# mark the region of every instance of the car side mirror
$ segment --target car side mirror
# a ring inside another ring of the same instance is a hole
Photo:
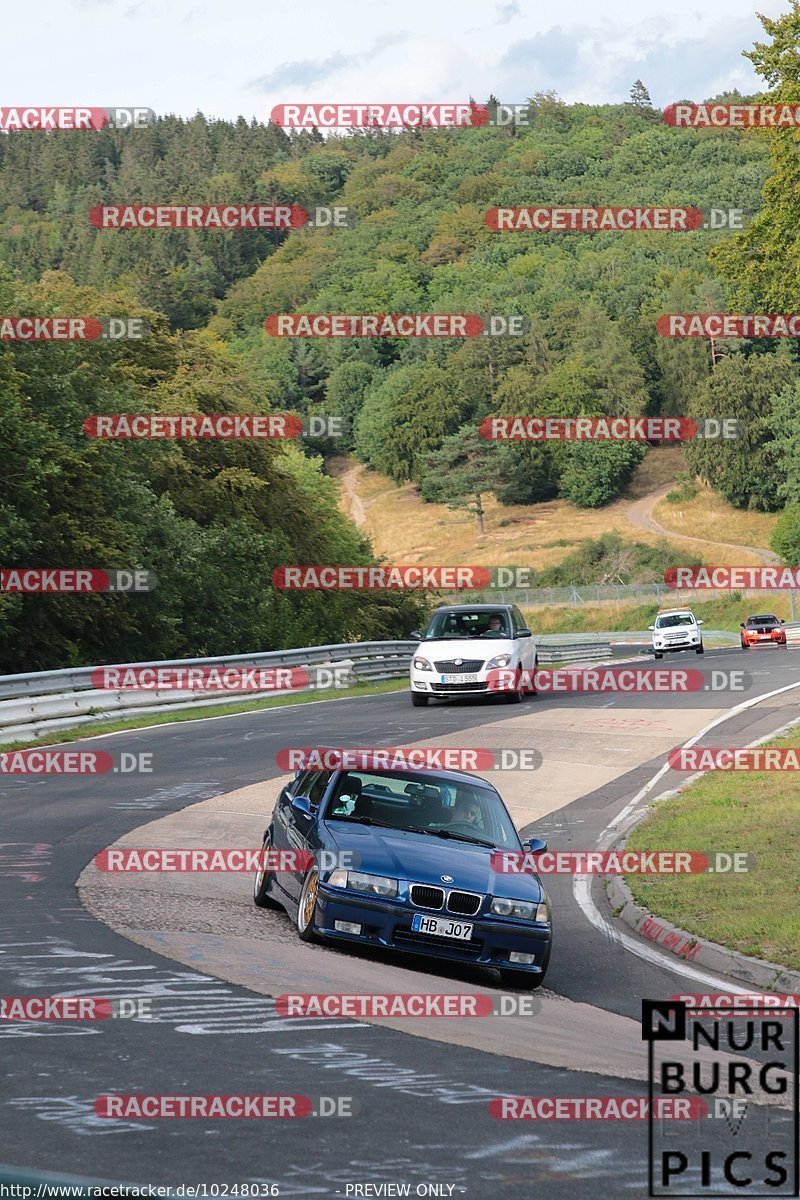
[[[781,625],[785,625],[786,623],[786,621],[785,620],[781,620]]]
[[[418,631],[412,631],[409,635],[409,639],[411,640],[422,641],[422,634]]]
[[[316,805],[313,805],[308,797],[300,795],[292,797],[291,802],[291,806],[294,811],[299,814],[312,819],[316,814]]]
[[[740,628],[744,629],[745,628],[745,624],[744,623],[740,623]]]
[[[704,620],[701,619],[696,622],[698,626],[702,626],[704,624]]]
[[[547,842],[539,838],[533,837],[522,842],[523,848],[528,852],[532,854],[539,854],[545,852],[547,849]]]
[[[654,625],[649,625],[648,628],[649,631],[654,631],[655,627]]]
[[[531,637],[533,632],[529,629],[525,628],[517,631],[517,637],[524,638]]]

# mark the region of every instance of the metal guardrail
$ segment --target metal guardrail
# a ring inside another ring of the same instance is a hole
[[[131,715],[155,715],[186,708],[197,709],[235,703],[286,693],[273,691],[214,692],[184,689],[101,689],[95,686],[92,674],[100,668],[90,666],[33,673],[0,676],[0,741],[11,742],[34,739],[47,732],[108,721]],[[345,684],[401,678],[407,674],[412,653],[420,643],[409,641],[350,643],[239,655],[107,665],[104,669],[121,671],[148,668],[192,667],[219,668],[278,667],[311,668],[310,684],[296,691],[323,690],[331,687],[333,669]],[[596,661],[612,656],[609,635],[545,635],[537,639],[539,664]]]
[[[0,741],[11,742],[34,739],[45,733],[137,715],[150,716],[187,708],[196,709],[238,703],[282,693],[274,690],[217,692],[183,689],[102,689],[95,686],[92,674],[100,668],[90,666],[26,674],[0,676]],[[289,667],[310,669],[310,682],[296,691],[330,690],[335,668],[339,685],[404,678],[418,641],[396,641],[349,643],[249,654],[110,665],[105,669],[121,671],[148,668],[212,668]],[[650,646],[649,630],[536,636],[539,666],[611,660],[614,645]],[[737,644],[739,636],[729,631],[704,630],[705,639],[719,643]],[[786,624],[788,643],[800,645],[800,621]]]

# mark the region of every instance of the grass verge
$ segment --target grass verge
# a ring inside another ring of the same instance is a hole
[[[641,605],[610,601],[591,605],[521,607],[533,630],[540,633],[597,632],[635,630],[646,630],[653,621],[658,607],[654,596],[652,601]],[[727,630],[738,634],[740,623],[749,615],[759,612],[774,612],[779,618],[788,620],[790,616],[790,604],[787,594],[775,592],[769,595],[765,606],[764,595],[746,595],[732,591],[728,595],[705,601],[688,601],[688,605],[708,629]],[[679,592],[672,603],[676,606],[682,603]],[[663,601],[667,607],[668,598],[664,596]]]
[[[749,955],[800,970],[800,880],[796,848],[800,842],[800,807],[797,802],[797,782],[791,772],[716,772],[710,773],[676,797],[664,802],[633,833],[626,844],[631,850],[707,850],[744,851],[755,855],[755,869],[739,875],[657,876],[628,876],[626,880],[638,903],[690,933]],[[800,747],[800,729],[768,744],[780,747]]]
[[[183,722],[313,702],[322,699],[347,699],[360,696],[382,694],[404,689],[408,686],[407,679],[398,679],[359,684],[331,696],[319,691],[302,692],[295,695],[284,695],[232,704],[209,706],[201,710],[185,709],[103,722],[94,722],[68,729],[46,732],[39,738],[19,742],[0,744],[0,752],[71,742],[82,738],[99,736],[123,730],[145,728],[150,726]]]

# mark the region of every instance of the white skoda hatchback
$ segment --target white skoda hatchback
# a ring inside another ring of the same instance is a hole
[[[467,695],[497,694],[498,681],[502,681],[502,692],[510,702],[520,702],[525,690],[533,691],[529,683],[538,665],[535,639],[518,608],[510,604],[445,605],[435,611],[424,634],[412,633],[411,638],[420,641],[419,649],[413,654],[410,669],[411,700],[414,707],[426,705],[430,699],[438,696],[448,698]],[[509,673],[518,670],[528,673],[519,684]],[[490,677],[494,682],[494,688],[489,686]]]

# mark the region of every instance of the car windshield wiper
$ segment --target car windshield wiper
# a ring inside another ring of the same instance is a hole
[[[353,822],[393,829],[397,829],[397,826],[366,815],[355,816],[342,813],[337,814],[333,812],[328,819],[337,819],[349,822]]]
[[[470,835],[455,832],[445,829],[436,830],[434,829],[423,829],[416,827],[412,827],[407,831],[422,833],[431,836],[460,840],[494,849],[497,847],[494,842],[474,837]]]

